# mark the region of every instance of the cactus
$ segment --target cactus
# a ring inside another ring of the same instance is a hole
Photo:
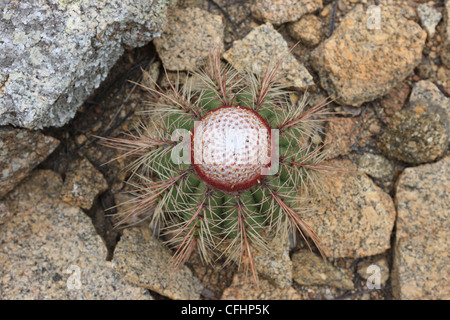
[[[274,237],[287,232],[298,232],[306,239],[311,239],[323,255],[316,235],[301,217],[301,212],[306,208],[299,208],[299,187],[317,184],[317,175],[328,168],[322,164],[321,148],[314,148],[310,141],[317,127],[317,123],[326,113],[326,100],[316,106],[308,108],[306,97],[297,103],[289,103],[287,87],[277,83],[277,71],[282,61],[272,63],[261,77],[249,73],[241,74],[222,63],[217,49],[210,56],[207,66],[192,77],[181,88],[169,80],[169,90],[164,91],[155,83],[156,89],[149,89],[159,97],[149,110],[152,125],[140,123],[135,130],[124,138],[105,138],[102,143],[125,151],[123,155],[133,158],[130,168],[132,173],[131,178],[136,188],[132,193],[137,194],[130,209],[121,212],[121,223],[125,224],[135,216],[150,219],[152,224],[163,226],[162,232],[168,236],[168,244],[176,250],[171,263],[177,268],[187,261],[193,250],[198,250],[203,261],[208,263],[221,256],[227,257],[226,262],[235,262],[252,271],[253,278],[258,281],[253,258],[254,249],[267,250],[268,237]],[[279,167],[274,174],[266,174],[275,163]],[[185,136],[175,134],[177,129],[184,129]]]

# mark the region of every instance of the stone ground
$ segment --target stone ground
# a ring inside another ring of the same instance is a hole
[[[177,8],[170,11],[168,32],[155,42],[140,48],[127,50],[100,87],[86,100],[72,121],[62,128],[49,128],[33,134],[10,127],[0,128],[0,299],[327,299],[374,300],[395,299],[450,299],[449,218],[449,113],[450,71],[447,58],[450,1],[330,0],[309,0],[281,11],[277,0],[252,1],[228,0],[178,0]],[[205,266],[196,253],[176,275],[166,269],[172,253],[154,235],[145,222],[135,221],[137,227],[126,230],[113,227],[116,222],[117,204],[127,200],[125,160],[109,161],[120,154],[98,144],[98,136],[110,136],[132,127],[150,94],[136,83],[152,86],[151,77],[166,87],[163,66],[171,79],[186,79],[188,71],[199,67],[210,39],[223,41],[223,57],[238,70],[247,68],[258,74],[276,50],[285,51],[297,44],[286,57],[288,67],[282,70],[284,79],[296,91],[295,100],[307,90],[313,103],[331,95],[336,99],[328,107],[339,115],[324,125],[317,137],[318,144],[324,142],[328,160],[343,169],[325,179],[324,195],[309,203],[319,209],[317,214],[304,217],[318,233],[327,256],[325,261],[301,239],[293,248],[287,238],[271,243],[273,255],[255,257],[261,285],[254,286],[235,265],[223,265],[224,260]],[[381,4],[380,29],[376,28],[376,11],[367,11],[374,4]],[[171,46],[184,49],[170,53]],[[21,140],[14,150],[13,139]]]

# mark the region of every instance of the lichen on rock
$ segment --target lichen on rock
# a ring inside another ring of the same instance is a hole
[[[0,62],[0,88],[0,125],[10,124],[23,127],[38,129],[51,126],[62,126],[72,118],[81,104],[106,77],[110,69],[124,52],[124,45],[132,47],[142,46],[159,35],[165,22],[165,12],[169,4],[169,0],[157,0],[150,3],[146,0],[106,1],[64,1],[50,0],[45,2],[28,0],[17,2],[9,2],[2,8],[0,24],[0,51],[2,55]]]

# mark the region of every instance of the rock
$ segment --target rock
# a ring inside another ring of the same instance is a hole
[[[381,155],[368,153],[363,153],[363,154],[356,156],[357,162],[357,166],[359,170],[376,179],[385,180],[389,181],[394,179],[396,174],[396,170],[394,162],[388,159]]]
[[[292,286],[292,263],[289,255],[290,247],[290,241],[288,233],[272,238],[270,242],[266,243],[264,248],[256,246],[252,246],[251,250],[255,268],[258,277],[269,281],[271,285],[281,288],[286,288]],[[232,255],[232,251],[227,248],[228,244],[224,244],[219,247],[218,250],[224,252],[224,257],[231,260],[238,269],[243,269],[253,280],[253,272],[248,265],[244,265],[243,261],[239,261],[240,255]],[[261,235],[263,239],[268,239],[272,236],[265,234],[265,230]]]
[[[443,91],[448,92],[450,91],[450,68],[446,68],[446,67],[442,65],[443,66],[438,67],[437,74],[436,72],[437,83],[442,87]]]
[[[425,29],[428,35],[429,39],[430,39],[434,36],[436,29],[436,27],[442,18],[442,14],[438,11],[432,7],[425,3],[421,4],[417,7],[417,12],[421,22],[422,27]]]
[[[424,57],[421,62],[417,67],[415,71],[416,75],[421,79],[436,79],[437,75],[436,73],[437,67],[436,65],[430,58]]]
[[[399,179],[397,184],[395,200],[398,213],[394,246],[394,257],[392,277],[393,293],[395,298],[419,300],[428,299],[450,299],[450,284],[448,280],[450,273],[450,216],[450,199],[449,195],[450,185],[449,173],[450,167],[450,156],[438,162],[405,169]]]
[[[117,212],[116,214],[111,215],[111,218],[113,225],[122,227],[129,226],[135,226],[141,223],[148,224],[148,218],[153,212],[149,210],[147,213],[147,210],[144,214],[136,216],[127,214],[133,211],[133,207],[135,203],[137,195],[136,194],[132,194],[128,188],[132,189],[131,185],[127,185],[124,190],[113,194]]]
[[[444,25],[442,29],[443,30],[442,35],[443,41],[441,49],[441,55],[440,55],[442,63],[448,68],[450,68],[450,0],[446,0],[445,4],[444,17]]]
[[[389,195],[381,190],[366,174],[357,171],[356,167],[348,160],[334,160],[324,164],[335,168],[335,172],[323,178],[323,189],[318,196],[311,200],[300,203],[301,206],[306,206],[317,210],[306,210],[301,216],[316,233],[327,257],[332,258],[361,257],[379,254],[390,248],[390,239],[396,215],[393,202]]]
[[[156,61],[152,63],[143,71],[141,84],[142,84],[144,88],[155,89],[155,84],[158,80],[160,74],[160,70],[161,64],[159,61]]]
[[[256,0],[251,8],[252,15],[255,19],[277,25],[298,20],[306,14],[322,9],[323,5],[322,0],[305,0],[301,1],[291,0]]]
[[[130,229],[125,229],[123,234],[115,249],[113,261],[115,265],[115,270],[121,274],[123,278],[137,285],[137,286],[146,288],[173,299],[186,300],[199,299],[203,288],[200,282],[192,273],[187,266],[183,266],[180,270],[170,270],[170,262],[173,255],[169,249],[165,247],[154,237],[149,229],[139,228],[132,228]]]
[[[413,109],[417,106],[426,106],[426,112],[438,114],[440,119],[445,127],[447,128],[447,136],[450,137],[450,98],[447,98],[435,84],[430,81],[423,80],[414,84],[410,97],[409,102],[409,109]]]
[[[178,83],[180,86],[186,84],[186,82],[190,79],[198,77],[195,75],[190,76],[187,71],[167,71],[165,75],[162,78],[160,84],[161,88],[170,88],[170,82],[173,84]]]
[[[301,42],[306,45],[312,47],[318,45],[321,41],[323,35],[322,28],[322,21],[316,16],[311,14],[303,17],[298,21],[289,24],[287,28],[290,36],[294,39]]]
[[[205,264],[197,251],[194,251],[189,259],[189,264],[197,278],[201,281],[204,288],[202,292],[202,296],[207,299],[219,299],[222,295],[224,290],[229,287],[233,279],[234,274],[236,273],[237,265],[233,264],[224,265],[221,261],[217,261],[210,264]]]
[[[4,199],[14,215],[0,227],[0,285],[3,299],[49,300],[86,299],[116,300],[121,299],[152,299],[148,292],[122,280],[112,267],[111,262],[105,261],[106,249],[100,237],[96,234],[90,219],[79,209],[70,206],[60,201],[57,196],[63,183],[60,175],[48,170],[36,170]]]
[[[327,159],[333,159],[339,156],[345,155],[349,153],[353,144],[355,143],[355,139],[357,135],[356,129],[357,129],[357,118],[336,118],[329,121],[327,121],[325,128],[326,135],[324,145],[325,143],[324,152],[326,155]]]
[[[388,94],[383,97],[380,104],[384,111],[385,115],[384,120],[389,123],[391,120],[391,118],[394,114],[402,109],[406,102],[411,90],[410,86],[404,82],[397,85],[390,90]]]
[[[8,208],[6,206],[3,202],[0,202],[0,225],[6,222],[7,218],[8,220],[11,215],[12,215]]]
[[[24,178],[40,163],[58,147],[59,141],[52,137],[44,135],[36,131],[29,131],[25,129],[17,129],[10,127],[2,127],[0,130],[0,199],[4,196],[11,190]]]
[[[411,92],[409,103],[411,106],[422,105],[432,106],[436,106],[438,108],[435,110],[430,110],[430,111],[439,113],[441,118],[447,127],[450,117],[450,99],[445,96],[438,88],[435,84],[430,81],[422,80],[416,83],[415,83]]]
[[[375,276],[379,275],[379,286],[385,286],[388,279],[390,275],[389,265],[387,260],[385,256],[377,256],[375,257],[369,257],[358,263],[357,268],[357,272],[362,279],[366,280],[370,279],[369,282]]]
[[[224,29],[224,25],[221,16],[209,13],[210,12],[197,8],[188,8],[184,9],[175,9],[169,11],[165,28],[161,37],[154,40],[155,47],[166,69],[175,71],[179,70],[196,71],[199,67],[203,66],[214,45],[215,46],[223,47]]]
[[[2,57],[0,64],[0,125],[10,124],[30,128],[40,128],[52,126],[62,126],[72,118],[81,104],[106,77],[110,69],[124,52],[124,45],[131,47],[142,46],[160,34],[169,0],[157,0],[150,3],[146,0],[104,1],[62,1],[54,0],[44,1],[24,0],[17,3],[9,0],[2,7],[2,18],[0,22],[0,50]]]
[[[273,285],[268,281],[264,279],[259,279],[258,284],[256,284],[243,273],[236,273],[231,284],[227,289],[225,289],[221,298],[223,300],[301,300],[301,296],[297,293],[295,289],[291,287],[283,288],[279,288]]]
[[[268,245],[269,251],[260,252],[256,251],[254,253],[254,260],[257,272],[261,276],[263,276],[275,285],[282,288],[290,287],[292,284],[292,263],[289,254],[289,246],[290,244],[289,239],[286,234],[286,238],[281,237],[275,238]]]
[[[312,77],[304,66],[290,53],[286,42],[281,35],[275,30],[271,24],[267,23],[252,30],[244,39],[235,41],[232,48],[225,52],[223,56],[232,66],[240,72],[246,70],[259,75],[263,75],[270,61],[277,58],[281,58],[284,60],[278,72],[280,83],[286,84],[291,87],[297,90],[304,90],[314,84]]]
[[[395,6],[381,6],[381,28],[369,27],[370,15],[359,5],[345,16],[331,37],[323,42],[311,54],[312,65],[318,72],[322,86],[331,96],[335,97],[338,103],[357,107],[364,103],[383,96],[392,88],[404,80],[421,61],[422,53],[426,38],[426,34],[415,22],[405,19]]]
[[[353,283],[349,276],[348,276],[323,259],[307,249],[303,249],[293,254],[292,258],[293,266],[293,280],[301,285],[308,286],[330,286],[346,290],[350,290],[354,289]]]
[[[98,195],[104,192],[108,189],[108,184],[103,175],[85,158],[80,158],[70,164],[66,176],[61,192],[61,197],[63,201],[73,206],[79,207],[88,211],[92,206],[94,201]]]
[[[448,140],[447,130],[443,121],[438,113],[430,112],[426,112],[427,106],[418,103],[412,110],[404,110],[395,114],[390,124],[379,138],[378,147],[388,158],[395,158],[408,163],[415,164],[430,162],[435,160],[447,150]],[[429,109],[435,111],[438,107]]]
[[[370,152],[378,153],[374,150],[376,142],[376,138],[382,130],[380,118],[383,114],[379,109],[379,103],[372,106],[367,106],[363,108],[356,108],[349,106],[344,106],[334,105],[334,113],[344,115],[347,117],[333,117],[326,120],[324,125],[325,135],[323,151],[323,156],[327,159],[332,159],[341,156],[354,155],[355,153]]]
[[[413,89],[411,93],[409,102],[412,104],[428,102],[435,104],[442,105],[442,107],[446,109],[450,109],[450,99],[445,96],[433,82],[426,80],[422,80],[415,83]]]

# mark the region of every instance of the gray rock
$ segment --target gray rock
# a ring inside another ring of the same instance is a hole
[[[433,60],[427,57],[424,57],[421,62],[417,67],[415,71],[417,75],[420,79],[436,79],[437,74],[436,69],[436,65]]]
[[[395,178],[396,172],[395,164],[390,160],[381,155],[374,154],[368,153],[364,153],[356,157],[358,169],[364,172],[368,175],[376,179],[385,180],[392,180]]]
[[[10,124],[30,128],[41,128],[51,126],[62,126],[72,118],[81,104],[105,78],[111,68],[124,51],[124,45],[132,47],[141,46],[159,35],[165,20],[165,14],[169,0],[157,0],[150,3],[146,0],[104,1],[61,1],[55,0],[43,1],[24,0],[19,2],[7,2],[0,12],[0,50],[3,56],[0,62],[0,125]]]
[[[5,201],[13,214],[11,218],[0,226],[0,285],[2,299],[60,300],[75,299],[113,299],[152,299],[148,292],[125,281],[114,271],[112,263],[105,260],[107,252],[102,240],[96,233],[90,219],[78,208],[71,207],[58,199],[58,194],[63,182],[59,175],[49,170],[36,170],[6,197]]]
[[[160,241],[154,237],[149,229],[141,228],[132,228],[125,230],[115,249],[113,261],[115,266],[115,270],[121,274],[123,278],[137,285],[137,286],[146,288],[173,299],[189,300],[194,299],[199,299],[202,291],[203,287],[198,278],[194,276],[187,266],[182,266],[179,271],[171,269],[170,263],[172,258],[172,254],[168,248],[164,247]]]
[[[233,47],[224,53],[223,56],[235,69],[241,72],[246,71],[259,75],[263,75],[270,61],[279,58],[285,59],[278,70],[280,84],[281,83],[297,90],[304,90],[314,85],[313,79],[307,70],[289,51],[287,43],[280,34],[274,28],[269,22],[254,29],[244,38],[233,43]]]
[[[311,250],[304,249],[293,254],[292,260],[293,266],[293,280],[301,285],[310,286],[329,286],[347,290],[351,290],[355,288],[350,277],[335,267],[330,263],[310,251]]]
[[[428,106],[421,104],[416,104],[412,110],[403,110],[395,114],[391,122],[384,132],[379,136],[378,146],[382,153],[391,158],[395,158],[402,161],[413,164],[419,164],[433,161],[444,154],[447,149],[448,141],[447,129],[443,120],[439,114],[431,110],[438,110],[439,106]]]
[[[422,80],[414,84],[409,98],[409,102],[406,108],[390,119],[390,125],[387,129],[380,137],[380,149],[389,157],[399,159],[406,162],[416,164],[433,161],[440,156],[446,151],[450,135],[450,99],[445,96],[431,81]]]
[[[429,38],[431,38],[435,35],[436,27],[441,19],[442,19],[442,14],[438,11],[432,7],[425,3],[423,3],[417,7],[417,12],[420,19],[423,27],[426,31],[428,35]]]
[[[46,136],[36,131],[31,131],[24,129],[15,129],[11,127],[2,127],[0,130],[0,199],[11,190],[37,166],[41,162],[56,149],[59,144],[58,140],[52,137]]]
[[[438,162],[406,169],[400,177],[397,184],[395,200],[398,214],[396,225],[396,234],[394,244],[394,256],[392,277],[393,293],[395,298],[419,300],[426,299],[441,299],[446,300],[450,299],[450,258],[449,254],[450,250],[450,181],[449,177],[450,165],[450,156]]]
[[[409,102],[411,104],[422,103],[427,102],[433,104],[437,104],[441,105],[445,110],[450,109],[450,99],[446,97],[432,81],[422,80],[414,84],[413,88],[410,95]]]
[[[365,173],[372,178],[373,178],[375,183],[382,188],[385,192],[390,193],[393,189],[397,173],[395,161],[391,160],[380,154],[369,153],[365,152],[361,153],[355,152],[349,155],[351,160],[357,165],[359,171],[361,171]]]
[[[450,98],[447,98],[435,84],[430,81],[423,80],[414,84],[409,100],[409,109],[413,109],[417,106],[426,106],[426,112],[431,113],[437,114],[439,118],[442,123],[447,129],[447,137],[450,137]],[[449,141],[450,144],[450,138]]]
[[[447,128],[450,121],[450,98],[447,98],[439,89],[435,84],[430,81],[423,80],[414,84],[413,88],[410,95],[409,101],[410,109],[417,105],[424,105],[428,108],[433,108],[434,105],[437,109],[427,111],[438,113]]]

